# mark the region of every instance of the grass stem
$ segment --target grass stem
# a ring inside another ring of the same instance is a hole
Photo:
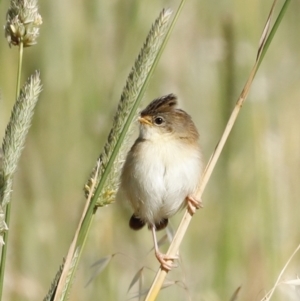
[[[3,238],[4,244],[2,248],[1,258],[0,273],[0,301],[2,300],[4,277],[6,262],[8,243],[9,232],[8,229],[5,233],[4,231]],[[22,68],[23,56],[23,43],[21,42],[19,46],[19,57],[18,64],[17,77],[16,90],[16,94],[15,99],[17,100],[19,96],[20,92],[20,85]],[[10,223],[11,207],[11,202],[9,201],[6,206],[5,213],[5,222],[8,228],[9,228]]]
[[[201,180],[198,191],[196,195],[196,199],[200,199],[208,182],[225,144],[230,133],[237,118],[241,108],[248,95],[250,88],[263,57],[265,54],[272,40],[287,7],[286,2],[283,6],[272,30],[272,35],[268,34],[270,21],[276,1],[275,0],[272,6],[261,38],[256,61],[251,71],[247,81],[240,95],[229,119],[222,136],[215,149],[207,165]],[[173,256],[177,254],[178,250],[192,218],[192,216],[187,209],[180,224],[167,253],[168,256]],[[145,300],[148,301],[155,301],[162,286],[168,272],[160,267]],[[290,0],[285,1],[289,2]]]

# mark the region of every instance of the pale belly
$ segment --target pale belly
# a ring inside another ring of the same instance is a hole
[[[131,163],[127,167],[127,172],[122,176],[126,176],[126,187],[125,192],[137,216],[149,224],[154,224],[159,223],[162,219],[171,217],[183,206],[186,197],[195,193],[202,171],[202,163],[199,148],[194,147],[188,150],[184,145],[165,144],[165,147],[157,146],[153,144],[149,145],[143,141],[143,146],[140,150],[138,156],[132,157]]]

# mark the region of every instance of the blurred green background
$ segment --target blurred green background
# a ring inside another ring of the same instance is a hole
[[[41,71],[43,89],[14,183],[10,236],[4,300],[42,300],[69,246],[84,206],[83,187],[105,142],[119,98],[127,76],[153,22],[163,7],[177,8],[179,1],[103,0],[53,0],[40,2],[40,13],[44,19],[37,46],[25,49],[23,81],[37,68]],[[300,1],[292,1],[289,8],[257,75],[249,96],[236,123],[203,197],[205,208],[195,216],[181,247],[179,267],[168,275],[168,282],[177,283],[161,291],[158,300],[229,300],[236,288],[242,286],[239,300],[260,300],[272,286],[288,258],[300,242],[300,136],[299,132],[300,124]],[[252,0],[202,1],[191,0],[186,3],[144,98],[142,108],[154,98],[171,92],[178,95],[181,106],[191,114],[200,132],[206,163],[219,139],[231,111],[254,63],[259,39],[273,1]],[[127,292],[130,283],[137,271],[144,266],[144,289],[149,288],[158,265],[153,253],[151,233],[146,229],[136,232],[130,230],[127,225],[131,213],[129,208],[114,204],[98,211],[80,264],[70,300],[127,300],[137,294],[137,285]],[[17,49],[8,47],[4,35],[0,44],[0,86],[1,92],[0,115],[0,132],[2,138],[14,101],[17,65]],[[94,271],[90,266],[99,259],[119,251],[124,255],[116,255],[107,267],[88,287],[84,286]],[[293,288],[282,285],[272,300],[299,300]],[[284,275],[284,279],[294,279],[300,271],[300,254],[297,254]],[[8,1],[0,1],[1,20],[4,26]],[[176,229],[181,217],[182,212],[172,219],[171,224]],[[280,0],[275,14],[282,5]]]

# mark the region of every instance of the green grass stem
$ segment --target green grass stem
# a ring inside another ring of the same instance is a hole
[[[81,227],[79,231],[77,242],[74,250],[78,250],[77,256],[75,259],[75,263],[72,269],[68,283],[66,283],[66,291],[65,289],[63,300],[68,296],[70,288],[74,278],[79,261],[81,257],[93,218],[97,210],[96,204],[99,197],[113,166],[115,160],[121,147],[129,128],[136,113],[138,107],[148,85],[151,77],[156,67],[176,22],[179,14],[185,1],[183,0],[180,5],[170,25],[162,38],[162,41],[159,47],[149,70],[142,84],[132,107],[127,117],[123,127],[119,135],[116,139],[116,144],[109,158],[97,187],[92,198],[86,213],[83,220]]]
[[[0,301],[2,300],[3,289],[4,279],[5,270],[7,254],[9,231],[5,231],[7,232],[4,232],[3,237],[4,244],[2,248],[1,258],[0,271]],[[18,99],[20,91],[20,86],[23,58],[23,43],[21,42],[19,46],[19,53],[18,68],[17,73],[16,94],[16,100]],[[5,213],[5,222],[8,228],[9,228],[10,223],[11,207],[11,202],[8,202],[6,206]]]
[[[257,71],[259,67],[264,58],[265,55],[267,51],[280,24],[285,14],[289,4],[290,4],[291,0],[285,0],[285,1],[279,13],[269,34],[266,42],[263,49],[258,62]]]

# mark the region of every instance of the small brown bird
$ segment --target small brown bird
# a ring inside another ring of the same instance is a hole
[[[128,154],[121,173],[120,195],[130,202],[134,212],[129,222],[130,227],[135,230],[140,230],[146,223],[152,231],[156,256],[164,269],[169,270],[173,267],[167,261],[178,257],[169,257],[159,251],[155,231],[163,229],[167,226],[169,218],[186,205],[192,214],[201,206],[201,202],[193,198],[201,177],[203,167],[198,132],[191,118],[185,111],[176,108],[177,104],[177,98],[173,93],[154,100],[141,112],[138,120],[140,124],[140,134]]]

